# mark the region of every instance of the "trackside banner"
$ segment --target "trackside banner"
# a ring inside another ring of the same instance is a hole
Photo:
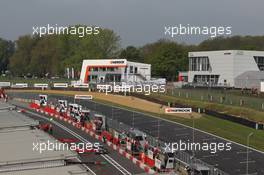
[[[192,108],[165,108],[165,113],[192,113]]]
[[[89,88],[89,84],[73,84],[73,87],[76,88]]]
[[[16,84],[12,84],[11,87],[14,88],[28,88],[28,83],[14,83]]]
[[[34,86],[36,88],[48,88],[48,84],[39,83],[35,83]]]
[[[0,82],[0,87],[10,87],[11,85],[11,83],[9,82]]]
[[[93,96],[91,95],[75,95],[75,97],[73,98],[77,99],[88,100],[92,100],[93,98]]]
[[[68,83],[55,83],[54,82],[53,87],[58,88],[68,88]]]

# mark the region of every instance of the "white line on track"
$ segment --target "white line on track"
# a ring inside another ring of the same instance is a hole
[[[90,102],[99,104],[104,105],[110,107],[121,109],[127,111],[133,112],[139,114],[151,117],[152,118],[154,118],[169,122],[170,123],[175,124],[192,129],[193,129],[191,126],[186,125],[173,121],[156,116],[141,112],[130,109],[128,109],[116,106],[110,106],[106,104],[96,101],[97,102],[93,101],[90,101]],[[216,135],[199,129],[195,128],[194,129],[195,130],[212,136],[226,141],[241,146],[245,148],[250,148],[248,149],[253,150],[259,153],[264,154],[264,152],[251,147],[249,147],[231,140]]]
[[[66,131],[79,139],[84,142],[90,142],[84,138],[68,128],[53,120],[51,121],[45,117],[42,116],[38,114],[33,112],[27,111],[29,113],[33,115],[48,121],[56,125],[62,129]],[[132,175],[131,173],[119,164],[109,156],[107,155],[101,155],[104,159],[112,165],[124,175]],[[91,169],[89,169],[91,172],[95,174]]]
[[[94,175],[96,175],[96,173],[89,168],[86,164],[82,164],[85,168],[89,170],[91,174],[92,173]],[[81,158],[78,158],[76,159],[80,162],[83,162],[79,159]]]

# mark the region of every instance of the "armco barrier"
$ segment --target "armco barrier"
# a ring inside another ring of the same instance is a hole
[[[68,83],[53,83],[53,87],[56,88],[68,88]]]
[[[89,88],[89,84],[74,84],[73,87],[76,88]]]
[[[12,88],[22,89],[23,88],[28,88],[28,86],[29,88],[28,83],[14,83],[16,84],[12,84],[11,87]]]
[[[213,166],[206,163],[200,160],[195,158],[193,160],[192,156],[185,152],[180,151],[175,154],[175,159],[179,161],[182,165],[191,165],[193,162],[198,163],[207,167],[210,169],[210,175],[226,175],[226,173],[218,169]],[[38,112],[43,113],[59,119],[69,123],[76,127],[80,128],[87,133],[92,136],[103,141],[104,135],[107,135],[107,132],[103,135],[100,136],[96,135],[91,126],[82,127],[75,122],[71,121],[71,120],[57,114],[49,113],[37,108],[33,108]],[[145,161],[140,161],[136,159],[138,161],[134,161],[132,162],[142,165],[139,167],[143,167],[144,170],[153,174],[154,170],[150,168],[151,166],[147,163],[142,163]],[[149,144],[153,145],[157,145],[161,146],[165,144],[165,142],[159,141],[157,142],[156,138],[152,138],[151,136],[147,136]],[[113,126],[113,127],[121,129],[120,127],[120,123],[117,121],[109,120],[110,123],[108,123],[109,127]],[[112,147],[112,148],[116,150],[117,149],[123,150],[123,151],[120,152],[124,152],[124,150],[123,149],[115,145],[111,142],[110,137],[107,141],[107,145]],[[132,127],[122,124],[122,131],[123,130],[128,130]],[[131,160],[131,154],[127,153],[126,153],[122,153],[127,155],[125,156]],[[24,100],[27,101],[33,101],[31,100]],[[134,157],[133,160],[135,160]]]
[[[35,105],[31,103],[29,106],[32,109],[39,113],[41,113],[58,119],[73,125],[75,127],[80,129],[88,134],[92,137],[96,138],[98,140],[103,142],[103,136],[101,135],[97,135],[94,131],[82,126],[78,123],[75,122],[68,118],[65,118],[56,113],[56,111],[53,111],[51,108],[47,107],[43,108],[45,109],[39,109],[39,106],[35,104]],[[133,162],[133,163],[137,165],[147,173],[150,174],[156,174],[156,172],[147,165],[145,164],[141,161],[134,157],[130,154],[126,152],[126,151],[110,141],[107,140],[106,143],[108,146],[117,151],[117,152]]]
[[[44,88],[46,89],[50,86],[48,84],[42,83],[36,83],[32,86],[35,88]]]
[[[93,96],[91,95],[76,95],[75,94],[74,99],[88,100],[92,100],[93,98]]]
[[[11,85],[11,83],[9,82],[0,82],[0,87],[10,87]]]
[[[189,166],[193,164],[193,162],[204,166],[209,168],[210,170],[210,175],[226,175],[228,174],[219,169],[214,167],[214,166],[208,164],[199,159],[195,158],[192,157],[192,155],[186,152],[182,151],[179,151],[174,154],[176,160],[179,161],[182,166],[189,165]],[[159,140],[158,139],[150,135],[146,135],[148,136],[146,137],[149,144],[150,145],[155,146],[156,149],[161,149],[161,147],[165,147],[166,143],[165,145],[166,142]],[[128,131],[132,128],[131,127],[123,123],[122,122],[122,126],[118,121],[112,120],[108,120],[108,126],[112,128],[119,129],[119,128],[123,131]],[[150,165],[145,162],[149,167],[151,167],[151,163]]]

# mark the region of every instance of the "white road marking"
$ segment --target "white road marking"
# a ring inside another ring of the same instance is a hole
[[[123,110],[132,112],[147,116],[149,116],[149,117],[158,119],[169,122],[170,123],[179,125],[185,127],[192,129],[193,129],[191,126],[186,125],[173,121],[166,119],[156,116],[155,116],[145,113],[133,110],[120,107],[114,106],[112,107],[116,108],[121,109]],[[194,130],[199,131],[201,132],[212,136],[226,141],[241,146],[245,148],[248,148],[262,154],[264,154],[264,152],[251,147],[249,147],[231,140],[216,135],[199,129],[195,128],[194,128]],[[92,103],[96,103],[110,107],[109,105],[99,102],[91,101]]]
[[[58,126],[64,130],[68,132],[79,139],[84,142],[90,142],[84,138],[68,128],[53,120],[51,121],[45,117],[42,116],[38,114],[28,111],[27,112],[32,114],[33,115],[38,116],[38,117],[46,120]],[[131,173],[115,161],[109,156],[107,158],[103,155],[101,155],[103,158],[111,164],[118,170],[123,174],[126,175],[132,175]]]

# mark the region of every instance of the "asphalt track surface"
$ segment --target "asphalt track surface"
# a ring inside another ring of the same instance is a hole
[[[105,162],[108,164],[100,165],[94,165],[90,163],[86,165],[92,170],[92,174],[101,175],[126,175],[139,174],[145,172],[126,158],[110,148],[106,145],[101,142],[109,152],[108,154],[104,154],[100,155],[93,153],[93,152],[79,153],[80,159],[83,162]],[[58,139],[74,139],[76,144],[89,142],[94,143],[98,143],[98,140],[90,136],[86,133],[77,128],[72,126],[72,125],[57,119],[49,120],[51,117],[46,116],[32,111],[27,111],[25,114],[30,117],[43,123],[48,123],[52,124],[53,128],[53,132],[52,136]],[[25,104],[17,102],[11,102],[16,106],[26,108]]]
[[[160,139],[168,143],[177,143],[181,140],[182,141],[188,142],[192,141],[193,135],[193,129],[189,127],[176,123],[164,120],[160,120],[152,116],[141,113],[128,110],[99,103],[96,103],[92,101],[82,101],[75,101],[78,103],[91,110],[97,111],[109,118],[113,118],[113,119],[125,124],[132,126],[132,123],[134,123],[134,127],[139,129],[155,137],[158,135],[157,130],[159,130],[159,132]],[[229,151],[220,151],[213,154],[208,151],[195,151],[194,153],[195,157],[231,175],[246,175],[247,153],[247,148],[239,144],[232,142],[231,147],[233,148]],[[247,174],[254,175],[264,175],[264,153],[253,149],[249,149],[249,160],[248,158],[249,173]],[[194,130],[194,142],[202,143],[206,142],[207,143],[224,143],[231,142],[221,138],[199,130]],[[38,94],[15,93],[9,95],[23,98],[38,99]],[[65,99],[69,101],[73,102],[73,97],[60,96],[56,95],[49,95],[48,100],[61,99]],[[159,129],[158,128],[158,122],[159,124]]]

